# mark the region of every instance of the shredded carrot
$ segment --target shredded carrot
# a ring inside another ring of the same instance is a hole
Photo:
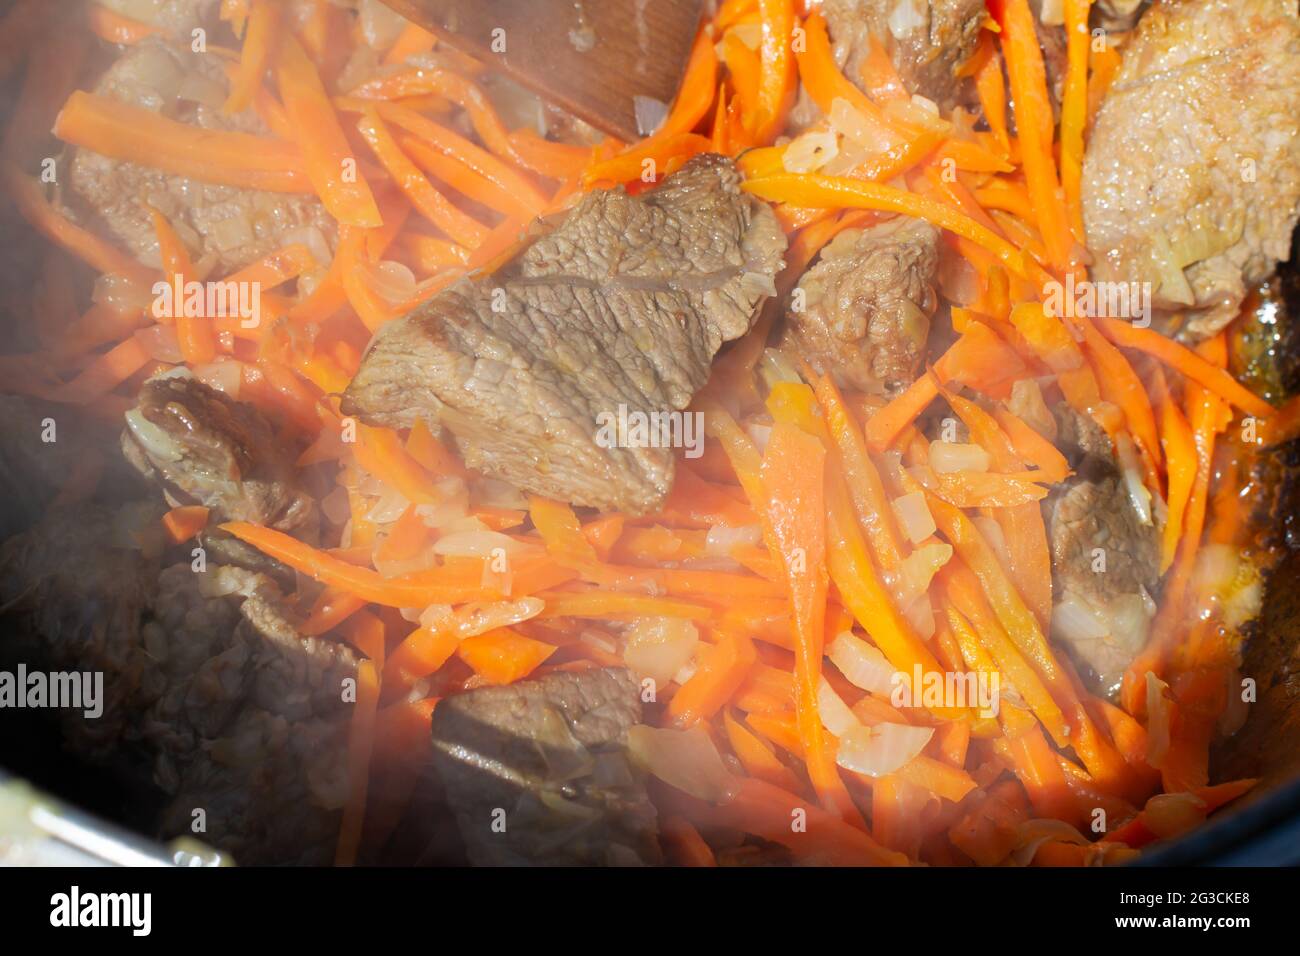
[[[1065,0],[1064,12],[1067,47],[1067,69],[1061,107],[1060,150],[1060,172],[1069,224],[1076,242],[1082,244],[1086,241],[1082,215],[1081,186],[1085,126],[1087,121],[1088,64],[1091,36],[1088,26],[1090,0]]]
[[[784,125],[786,114],[794,100],[796,81],[796,63],[791,49],[796,21],[794,0],[759,0],[758,4],[762,27],[760,46],[761,63],[756,106],[752,123],[752,136],[755,144],[765,144],[771,141]]]
[[[713,852],[694,827],[682,816],[672,816],[663,820],[661,827],[661,834],[664,840],[670,857],[680,865],[694,867],[717,867],[717,862]]]
[[[756,657],[754,646],[748,637],[724,632],[715,644],[703,654],[694,674],[674,694],[669,704],[668,715],[678,725],[685,728],[714,716],[734,694],[747,677]]]
[[[240,61],[228,96],[222,111],[229,114],[241,112],[250,106],[272,56],[278,45],[282,8],[280,4],[262,0],[254,0],[251,6],[244,35]]]
[[[207,526],[210,509],[199,505],[173,507],[163,516],[163,525],[173,543],[181,543],[194,537]]]
[[[305,167],[313,187],[332,216],[342,225],[371,228],[382,226],[382,218],[370,188],[354,156],[315,66],[295,38],[286,37],[280,47],[275,70],[278,87],[289,120],[302,147]]]
[[[239,188],[294,193],[311,192],[312,182],[305,173],[304,158],[296,147],[282,141],[240,132],[212,130],[174,121],[149,110],[95,94],[77,91],[70,96],[54,123],[54,135],[63,141],[118,159],[209,183]]]
[[[393,65],[403,63],[408,57],[432,51],[436,45],[436,36],[413,22],[408,21],[392,45],[384,55],[384,65]]]
[[[1138,350],[1153,356],[1193,381],[1249,414],[1259,418],[1268,418],[1276,409],[1239,383],[1221,368],[1217,368],[1175,340],[1149,328],[1140,328],[1128,322],[1110,318],[1098,319],[1102,332],[1117,345]]]
[[[506,685],[525,678],[555,652],[556,646],[523,636],[507,628],[499,628],[480,635],[468,637],[460,642],[456,653],[479,676],[494,685]]]
[[[90,27],[96,36],[108,43],[130,45],[134,45],[151,36],[157,35],[160,31],[158,27],[128,17],[98,2],[91,2],[88,7],[88,19]]]

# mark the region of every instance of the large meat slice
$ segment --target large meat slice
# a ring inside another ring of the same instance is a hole
[[[629,670],[616,668],[556,673],[502,687],[484,688],[444,699],[433,713],[434,762],[454,812],[471,861],[479,865],[590,865],[652,863],[659,862],[655,809],[646,796],[643,775],[631,762],[626,749],[628,729],[640,721],[639,686]]]
[[[1150,282],[1156,307],[1191,310],[1185,331],[1195,338],[1213,334],[1235,317],[1247,292],[1285,259],[1300,210],[1300,20],[1294,0],[1168,0],[1153,5],[1143,16],[1131,41],[1124,47],[1122,65],[1098,113],[1085,158],[1082,191],[1085,223],[1094,281]]]
[[[254,572],[211,564],[198,573],[187,562],[159,570],[158,560],[139,551],[117,509],[87,506],[55,511],[29,531],[0,544],[0,599],[6,635],[0,654],[5,665],[45,671],[97,671],[103,673],[103,715],[87,719],[79,709],[58,711],[65,745],[88,761],[113,761],[120,774],[151,780],[169,803],[157,827],[162,836],[188,835],[200,809],[206,830],[197,835],[247,863],[329,863],[346,789],[346,734],[350,705],[344,702],[343,680],[355,674],[355,658],[347,647],[299,634],[274,582]]]
[[[961,98],[960,84],[956,74],[974,51],[986,12],[983,0],[824,0],[821,8],[829,29],[836,60],[850,80],[861,85],[861,69],[869,53],[869,37],[873,35],[884,45],[909,91],[923,95],[948,108]]]
[[[1154,599],[1159,583],[1159,538],[1157,528],[1132,502],[1110,439],[1092,419],[1063,407],[1058,410],[1058,442],[1076,473],[1045,501],[1054,583],[1053,639],[1065,645],[1097,693],[1114,694],[1126,667],[1144,646],[1155,607]]]
[[[790,302],[783,345],[851,387],[869,393],[894,393],[914,381],[923,358],[931,314],[937,301],[932,285],[937,262],[937,229],[922,220],[902,216],[865,230],[846,229],[822,250],[818,263],[804,274]]]
[[[337,231],[332,219],[315,197],[236,188],[204,183],[78,148],[72,151],[68,175],[69,187],[60,195],[70,214],[97,232],[119,244],[144,263],[157,266],[160,260],[150,206],[167,216],[199,264],[215,266],[215,277],[229,273],[293,242],[301,242],[325,255]],[[182,122],[209,129],[268,135],[267,130],[251,110],[230,117],[221,111],[229,87],[219,59],[151,39],[127,50],[104,74],[94,92]]]
[[[380,425],[408,427],[420,420],[449,430],[469,466],[532,491],[583,505],[640,513],[653,510],[671,489],[674,451],[650,442],[608,440],[617,429],[600,429],[619,415],[650,415],[683,409],[706,380],[717,349],[748,331],[761,303],[774,292],[773,277],[781,266],[786,240],[770,208],[739,191],[739,175],[730,160],[708,154],[694,158],[658,188],[633,198],[620,189],[589,193],[559,225],[494,274],[460,281],[414,313],[387,325],[376,337],[344,397],[344,411]]]

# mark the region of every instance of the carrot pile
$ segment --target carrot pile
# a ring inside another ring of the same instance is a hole
[[[1249,788],[1250,780],[1210,786],[1206,755],[1238,673],[1236,637],[1210,610],[1187,640],[1193,610],[1207,605],[1195,568],[1208,533],[1232,542],[1233,471],[1214,462],[1241,453],[1239,416],[1265,420],[1273,409],[1231,378],[1222,335],[1194,350],[1118,319],[1058,318],[1042,306],[1047,283],[1084,278],[1079,182],[1085,131],[1119,58],[1088,43],[1087,0],[1066,0],[1068,67],[1058,128],[1027,0],[998,0],[964,75],[974,84],[987,130],[910,95],[879,43],[856,78],[836,66],[824,20],[794,0],[727,0],[698,33],[678,97],[657,129],[638,143],[567,144],[509,127],[480,82],[485,67],[456,53],[429,64],[435,38],[411,24],[369,54],[383,66],[342,92],[339,77],[367,41],[354,14],[323,0],[294,23],[270,0],[222,4],[234,43],[210,52],[231,80],[222,111],[260,119],[262,133],[199,129],[73,86],[71,63],[45,127],[63,143],[207,183],[317,198],[338,226],[329,251],[293,243],[227,277],[214,275],[163,211],[152,209],[162,268],[146,267],[71,219],[39,185],[40,168],[21,145],[52,92],[35,56],[0,159],[4,192],[52,248],[120,292],[51,329],[47,351],[5,358],[9,388],[118,415],[145,377],[175,365],[263,410],[329,483],[320,545],[242,521],[221,528],[297,571],[303,633],[351,643],[362,656],[349,735],[349,789],[337,855],[346,864],[385,837],[413,782],[431,713],[441,695],[563,670],[631,661],[637,622],[658,621],[688,650],[656,686],[646,719],[674,729],[702,728],[728,762],[730,784],[708,794],[659,785],[665,844],[675,862],[714,866],[711,833],[738,830],[782,847],[796,860],[867,864],[1031,862],[1047,866],[1121,860],[1166,832],[1155,793],[1178,793],[1200,817]],[[423,425],[406,432],[364,426],[341,415],[339,400],[372,333],[467,273],[499,262],[533,220],[596,188],[646,189],[704,150],[736,156],[748,193],[772,204],[790,240],[783,294],[837,232],[901,214],[929,220],[970,282],[952,311],[955,336],[911,386],[890,400],[846,392],[813,368],[774,370],[765,350],[771,311],[721,358],[696,407],[706,423],[705,455],[678,461],[675,487],[659,515],[590,514],[485,482]],[[1053,603],[1050,552],[1039,502],[1069,473],[1039,412],[1063,400],[1133,452],[1141,483],[1165,508],[1161,565],[1166,574],[1150,643],[1126,674],[1117,705],[1091,694],[1049,636]],[[141,304],[153,282],[177,277],[262,283],[261,323],[250,329],[231,316],[156,313]],[[955,674],[998,674],[1003,692],[996,713],[970,699],[925,699],[923,686]],[[106,44],[154,42],[159,31],[90,3],[86,29]],[[966,432],[956,464],[922,434],[921,419],[938,410]],[[212,528],[206,508],[176,507],[163,523],[176,544]],[[800,131],[789,126],[800,86],[822,115]],[[914,699],[897,699],[895,672],[913,682]],[[6,48],[0,67],[20,68],[22,51]]]

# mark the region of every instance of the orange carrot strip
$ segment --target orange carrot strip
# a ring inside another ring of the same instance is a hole
[[[824,486],[825,449],[819,440],[790,424],[778,422],[773,428],[762,462],[760,477],[766,493],[768,521],[778,545],[792,604],[791,634],[795,644],[796,710],[799,731],[811,780],[825,806],[846,821],[861,825],[861,818],[840,778],[819,714],[817,695],[820,681],[828,583],[825,491]]]
[[[457,159],[444,153],[413,136],[405,135],[400,140],[402,149],[424,170],[461,194],[507,216],[523,219],[530,219],[540,214],[543,208],[536,204],[534,196],[513,194]]]
[[[1081,178],[1084,149],[1084,133],[1087,120],[1088,66],[1091,35],[1088,28],[1090,0],[1065,0],[1064,13],[1067,44],[1067,69],[1061,107],[1060,150],[1060,171],[1068,219],[1075,241],[1081,244],[1086,241],[1082,217]]]
[[[158,27],[125,16],[97,2],[91,2],[88,11],[88,19],[91,30],[98,37],[108,43],[115,44],[134,45],[148,37],[156,35],[161,32]]]
[[[173,543],[179,544],[192,538],[207,525],[210,509],[199,505],[173,507],[162,518],[163,525]]]
[[[293,193],[311,192],[312,182],[304,172],[304,159],[296,147],[282,141],[240,132],[212,130],[171,120],[149,110],[78,90],[71,95],[54,123],[54,135],[64,141],[118,159],[209,183],[240,188]]]
[[[567,504],[538,496],[530,496],[529,511],[534,525],[546,543],[548,552],[563,563],[579,565],[598,562],[595,549],[583,534],[581,525],[571,507]]]
[[[340,224],[369,228],[380,227],[383,222],[378,206],[352,151],[315,66],[296,39],[287,36],[281,46],[275,70],[280,96],[303,151],[308,176],[326,208]]]
[[[319,636],[333,629],[365,606],[364,600],[350,593],[327,587],[318,598],[307,617],[299,629],[304,636]]]
[[[1052,130],[1054,125],[1042,53],[1037,38],[1033,15],[1026,0],[1005,0],[1000,5],[1001,40],[1015,108],[1022,163],[1042,236],[1052,263],[1059,269],[1069,267],[1073,244],[1052,150]]]
[[[154,360],[137,337],[132,336],[94,359],[71,381],[56,390],[55,396],[58,400],[79,405],[86,405],[106,395]]]
[[[1276,409],[1239,383],[1225,370],[1217,368],[1183,345],[1153,329],[1137,327],[1131,323],[1111,318],[1103,318],[1098,321],[1102,331],[1116,345],[1141,351],[1154,357],[1225,400],[1251,415],[1260,418],[1268,418]]]
[[[379,697],[378,667],[372,660],[363,660],[358,664],[356,679],[356,698],[350,723],[348,749],[348,768],[349,790],[342,821],[335,858],[335,865],[351,865],[355,862],[360,843],[364,820],[371,756],[374,744],[374,730]]]
[[[222,529],[319,582],[356,595],[370,602],[392,607],[420,607],[435,603],[450,604],[499,599],[501,595],[481,585],[481,572],[472,574],[447,566],[387,579],[372,570],[354,565],[281,532],[244,522],[232,522],[221,525]]]
[[[679,865],[693,867],[717,867],[717,861],[711,849],[699,834],[698,830],[683,817],[675,815],[662,820],[661,831],[670,858]]]
[[[668,714],[677,725],[685,728],[712,717],[727,703],[746,679],[756,659],[755,647],[748,637],[724,632],[713,646],[705,650],[696,671],[673,696],[668,708]]]
[[[275,49],[278,45],[282,6],[267,0],[253,0],[249,14],[238,68],[227,99],[222,108],[227,115],[241,112],[250,106]]]
[[[724,711],[724,727],[732,749],[749,775],[766,781],[776,786],[791,790],[799,790],[799,781],[792,771],[782,763],[763,741],[734,718],[729,711]]]
[[[437,42],[435,35],[413,22],[407,22],[393,44],[385,54],[383,61],[384,65],[393,65],[402,63],[410,56],[429,52],[433,50]]]
[[[623,618],[639,616],[660,616],[698,620],[707,619],[711,614],[709,608],[697,603],[622,592],[589,591],[585,592],[568,592],[540,593],[547,606],[539,617],[550,618],[568,616],[599,619],[606,617]]]
[[[191,315],[182,303],[176,302],[173,306],[173,315],[179,347],[184,360],[191,365],[201,365],[212,361],[216,355],[216,341],[211,317]],[[169,222],[157,209],[150,207],[151,214],[158,240],[164,271],[173,283],[180,285],[193,280],[193,267],[187,250]]]
[[[785,123],[786,114],[793,102],[796,85],[796,63],[791,49],[795,23],[795,0],[758,0],[762,28],[760,50],[761,66],[757,93],[756,114],[752,129],[753,140],[757,144],[768,144],[781,130]]]
[[[859,208],[904,214],[927,220],[936,226],[968,239],[997,256],[1015,275],[1028,279],[1030,275],[1023,253],[1002,238],[968,217],[941,203],[897,188],[848,178],[809,174],[782,174],[745,182],[742,188],[769,201],[786,201],[801,206],[819,208]]]
[[[459,644],[456,654],[480,676],[493,685],[506,685],[525,678],[557,650],[556,646],[526,637],[506,628],[498,628],[486,633],[465,638]]]

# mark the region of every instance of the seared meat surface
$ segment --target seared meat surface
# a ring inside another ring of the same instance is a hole
[[[160,260],[150,206],[159,210],[173,225],[198,264],[213,265],[218,276],[232,272],[279,249],[292,241],[333,242],[336,231],[333,221],[315,197],[244,189],[204,183],[76,148],[71,155],[68,188],[61,196],[71,215],[119,245],[146,264],[158,265]],[[230,117],[220,110],[229,89],[224,72],[215,56],[194,54],[159,41],[145,41],[127,50],[105,73],[94,92],[201,128],[269,135],[267,130],[251,110]]]
[[[344,411],[380,425],[408,427],[420,420],[449,430],[469,466],[523,488],[577,504],[640,514],[653,510],[669,492],[675,468],[670,447],[621,447],[648,443],[601,440],[601,416],[662,413],[683,409],[707,379],[712,358],[722,344],[747,333],[780,265],[786,239],[769,207],[739,192],[737,170],[727,158],[699,155],[655,189],[633,198],[620,189],[590,192],[554,230],[536,240],[497,273],[457,283],[417,311],[382,328],[345,395]]]
[[[147,380],[139,394],[136,407],[127,412],[121,447],[126,457],[141,473],[162,483],[172,504],[201,503],[212,510],[216,519],[248,521],[287,531],[303,527],[314,514],[311,499],[297,488],[292,453],[277,440],[269,423],[257,409],[186,375],[167,374]]]
[[[1189,0],[1156,3],[1144,14],[1131,41],[1123,49],[1123,63],[1099,111],[1085,157],[1082,190],[1085,223],[1094,281],[1150,282],[1156,307],[1191,310],[1184,331],[1195,339],[1213,334],[1233,319],[1249,289],[1268,276],[1287,253],[1300,210],[1300,19],[1292,0]]]
[[[894,393],[914,381],[923,357],[936,297],[932,287],[937,261],[938,230],[922,220],[900,217],[865,230],[846,229],[822,250],[819,261],[800,278],[788,316],[783,346],[835,375],[842,384],[869,393]]]
[[[907,88],[948,108],[960,99],[960,85],[955,74],[974,51],[986,12],[983,0],[825,0],[821,7],[832,40],[836,59],[849,79],[861,85],[861,69],[869,53],[869,37],[874,35],[889,53]]]
[[[626,748],[628,729],[640,721],[639,685],[628,670],[616,668],[556,673],[502,687],[483,688],[443,699],[433,715],[434,760],[473,863],[481,865],[583,865],[657,863],[656,811],[647,799],[642,773],[631,764]]]
[[[1076,473],[1044,502],[1051,550],[1055,603],[1052,637],[1065,645],[1099,694],[1114,693],[1125,669],[1145,644],[1159,581],[1159,537],[1155,525],[1144,521],[1130,498],[1109,438],[1092,419],[1064,407],[1058,410],[1058,441]]]
[[[355,658],[347,647],[299,634],[281,600],[278,587],[265,575],[212,564],[199,573],[186,562],[160,570],[157,559],[142,554],[110,511],[97,505],[54,511],[32,530],[0,544],[0,600],[7,636],[0,660],[34,669],[103,672],[103,716],[87,720],[80,711],[59,711],[65,744],[87,760],[117,762],[123,772],[150,778],[171,800],[158,829],[166,837],[192,833],[193,810],[203,809],[207,829],[198,836],[231,852],[238,862],[329,863],[345,791],[346,730],[350,707],[343,702],[342,681],[355,673]]]

